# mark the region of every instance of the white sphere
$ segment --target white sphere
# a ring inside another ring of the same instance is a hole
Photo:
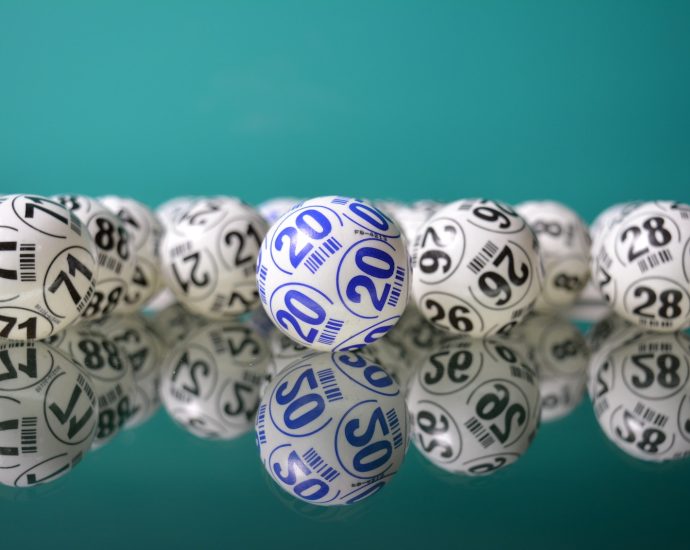
[[[270,353],[266,342],[246,324],[235,321],[215,321],[208,324],[191,334],[174,348],[166,358],[161,381],[161,399],[168,413],[175,422],[197,437],[208,439],[234,439],[251,430],[259,401],[259,390],[270,359]]]
[[[564,319],[556,316],[540,314],[532,314],[511,333],[511,339],[518,338],[528,345],[528,361],[536,370],[538,375],[541,404],[541,421],[546,422],[557,420],[571,413],[581,401],[585,392],[590,355],[588,346],[584,336],[576,326]]]
[[[439,468],[450,472],[471,475],[483,475],[490,474],[516,461],[529,447],[539,425],[539,393],[537,375],[525,362],[518,350],[506,339],[494,337],[482,340],[458,337],[431,353],[411,381],[408,389],[407,403],[412,419],[413,442],[421,454]]]
[[[129,418],[135,393],[135,383],[132,369],[127,356],[111,339],[103,334],[98,326],[91,322],[72,327],[51,339],[51,344],[63,352],[78,365],[87,372],[91,379],[98,407],[98,425],[92,448],[97,449],[112,441],[124,426]]]
[[[101,203],[117,215],[126,228],[130,236],[131,249],[135,257],[135,267],[124,297],[118,308],[118,313],[125,315],[138,312],[161,288],[162,284],[159,266],[159,246],[163,233],[162,224],[150,209],[136,200],[112,196],[100,198]]]
[[[259,407],[256,422],[257,439],[262,462],[274,481],[284,490],[298,498],[316,505],[351,504],[378,492],[400,468],[408,445],[407,409],[399,387],[381,366],[368,362],[364,356],[349,352],[315,354],[297,361],[282,371],[269,385]]]
[[[622,344],[613,348],[591,373],[593,390],[593,407],[599,424],[607,438],[629,455],[642,460],[657,462],[684,458],[690,455],[690,337],[684,333],[666,334],[639,331],[638,327],[630,327]]]
[[[598,250],[594,251],[595,259],[594,276],[602,293],[615,312],[626,319],[646,329],[667,332],[682,330],[690,325],[690,206],[666,201],[641,203],[615,223],[603,237]]]
[[[193,331],[205,325],[208,321],[201,317],[193,315],[186,309],[178,303],[174,303],[164,309],[157,312],[150,322],[150,326],[155,333],[165,344],[168,349],[184,339]]]
[[[210,319],[225,319],[238,316],[258,306],[259,300],[256,285],[256,261],[261,243],[266,231],[266,223],[254,209],[236,199],[227,197],[199,199],[177,218],[176,223],[168,229],[161,245],[162,276],[181,304],[192,312]]]
[[[132,250],[129,232],[119,218],[98,201],[92,198],[80,195],[60,195],[53,199],[62,204],[78,218],[90,233],[96,246],[97,259],[96,285],[90,302],[82,312],[82,317],[88,320],[96,320],[120,311],[127,289],[128,284],[133,276],[136,263],[136,259]]]
[[[176,197],[161,204],[156,208],[155,213],[165,230],[167,230],[174,226],[178,217],[186,211],[199,199],[195,197],[187,196],[182,197]]]
[[[437,326],[448,331],[478,337],[504,332],[521,321],[532,308],[541,291],[543,272],[537,239],[527,223],[510,207],[500,202],[475,199],[456,201],[437,211],[418,231],[413,252],[413,264],[415,272],[412,285],[414,297],[421,314]]]
[[[543,312],[553,312],[572,305],[576,300],[589,279],[590,271],[590,239],[586,225],[576,213],[562,204],[551,201],[529,201],[516,206],[516,211],[525,219],[537,236],[545,273],[542,292],[535,305],[535,310]]]
[[[7,371],[0,380],[0,483],[16,487],[28,487],[53,481],[67,473],[78,464],[90,448],[95,434],[97,415],[97,407],[94,390],[89,377],[75,364],[61,353],[46,344],[39,342],[6,342],[0,342],[0,361]]]
[[[79,220],[60,204],[44,197],[33,195],[0,195],[0,337],[18,340],[46,338],[64,329],[77,319],[86,307],[93,294],[97,269],[95,245],[88,231]]]
[[[259,293],[266,312],[280,330],[297,342],[318,350],[334,350],[355,349],[373,342],[393,327],[403,313],[407,301],[410,272],[409,257],[398,226],[380,211],[364,201],[343,197],[330,196],[311,199],[294,208],[271,227],[263,243],[257,270]]]
[[[263,202],[257,206],[257,210],[267,223],[269,227],[298,203],[299,203],[299,199],[291,197],[278,197]]]
[[[135,386],[130,405],[129,415],[124,425],[125,429],[133,428],[143,424],[153,416],[160,406],[159,387],[162,365],[166,351],[164,343],[150,327],[142,315],[129,315],[127,316],[113,316],[98,323],[98,329],[109,337],[118,347],[121,353],[126,354],[132,369]]]
[[[591,239],[591,249],[594,253],[598,249],[604,236],[612,226],[617,224],[621,218],[631,211],[637,208],[641,204],[638,200],[633,202],[617,203],[607,208],[598,214],[590,226],[589,232]]]

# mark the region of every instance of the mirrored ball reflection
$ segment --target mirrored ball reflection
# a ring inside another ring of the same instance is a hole
[[[261,385],[270,363],[270,350],[265,340],[249,325],[235,321],[220,321],[205,324],[178,343],[166,357],[160,387],[161,399],[168,413],[175,422],[197,437],[208,439],[233,439],[251,430],[258,405]]]
[[[474,339],[459,337],[449,340],[429,354],[416,373],[408,389],[407,402],[412,419],[413,442],[421,454],[436,466],[449,472],[470,475],[483,475],[490,474],[515,462],[528,448],[536,433],[539,423],[539,385],[536,371],[528,365],[518,347],[506,338]]]
[[[97,431],[97,406],[95,389],[88,375],[66,356],[47,344],[39,342],[23,342],[1,341],[0,346],[0,407],[0,484],[24,488],[54,481],[66,474],[80,462],[91,446]]]
[[[608,319],[604,327],[595,327],[594,332],[609,331],[610,337],[598,344],[589,367],[589,391],[597,420],[605,436],[628,455],[645,461],[658,462],[682,459],[690,455],[690,337],[685,333],[651,333],[621,320]]]

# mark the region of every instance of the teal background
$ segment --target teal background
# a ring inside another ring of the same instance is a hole
[[[255,203],[277,195],[347,194],[375,198],[448,200],[479,195],[515,202],[531,198],[552,198],[568,203],[588,219],[613,202],[644,198],[690,199],[690,2],[665,1],[392,1],[344,2],[192,1],[45,2],[0,0],[0,192],[123,194],[154,204],[179,194],[233,194]],[[308,508],[283,498],[263,475],[251,434],[230,444],[199,441],[179,430],[164,414],[88,457],[73,474],[51,486],[21,493],[0,487],[0,539],[6,548],[270,547],[341,548],[603,547],[686,547],[690,470],[687,463],[652,467],[625,457],[603,439],[586,400],[571,417],[543,428],[526,457],[505,472],[482,481],[462,481],[436,473],[413,449],[398,477],[381,494],[357,507],[338,511]]]
[[[690,3],[682,1],[523,0],[323,2],[257,1],[67,1],[0,0],[0,191],[7,192],[126,194],[154,204],[178,194],[217,193],[236,194],[253,203],[282,194],[301,196],[336,193],[378,198],[447,200],[478,195],[515,202],[531,198],[555,198],[573,206],[588,220],[612,202],[641,198],[690,199]]]

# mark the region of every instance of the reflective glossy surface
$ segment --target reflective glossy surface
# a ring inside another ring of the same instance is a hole
[[[139,541],[176,547],[193,543],[187,529],[199,531],[199,544],[231,541],[242,546],[295,546],[305,535],[314,540],[334,539],[328,547],[348,547],[366,537],[365,546],[417,547],[421,540],[443,541],[443,546],[499,546],[516,537],[534,544],[580,548],[596,537],[626,536],[636,528],[640,544],[653,542],[651,528],[632,527],[630,518],[640,516],[659,529],[654,538],[671,543],[688,494],[690,433],[690,339],[687,334],[649,334],[613,316],[593,327],[576,326],[561,318],[533,315],[508,336],[477,340],[440,333],[411,308],[391,333],[371,347],[343,359],[349,367],[381,364],[406,394],[412,442],[398,472],[380,492],[374,482],[364,481],[366,497],[349,506],[317,507],[284,492],[262,467],[252,423],[262,394],[267,402],[289,369],[331,363],[330,355],[310,353],[275,331],[266,335],[261,319],[208,323],[172,308],[152,317],[114,318],[102,323],[80,325],[54,344],[86,365],[85,350],[91,353],[91,367],[80,369],[93,379],[94,357],[102,352],[105,370],[113,341],[137,382],[127,407],[113,413],[119,433],[107,434],[108,445],[84,455],[75,471],[30,478],[35,486],[22,489],[0,486],[0,510],[14,525],[9,538],[30,526],[32,517],[56,518],[53,527],[59,545],[89,547],[88,541],[75,542],[59,525],[55,509],[100,527],[104,548],[119,546],[124,525]],[[0,403],[1,421],[30,416],[17,411]],[[151,380],[160,378],[161,396],[150,396]],[[0,446],[7,455],[9,431],[0,434]],[[277,470],[286,477],[288,461]],[[155,412],[160,397],[166,406]],[[259,522],[268,527],[257,533]]]

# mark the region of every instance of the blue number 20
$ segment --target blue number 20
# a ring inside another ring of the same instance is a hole
[[[375,284],[371,277],[379,279],[389,279],[394,273],[395,263],[391,255],[383,250],[372,247],[362,247],[356,253],[355,258],[355,262],[358,268],[367,275],[354,276],[347,285],[346,294],[349,300],[356,303],[361,303],[362,297],[358,289],[361,287],[368,291],[373,305],[377,311],[381,311],[385,305],[389,294],[391,290],[391,285],[386,282],[381,297],[377,295]],[[377,263],[385,264],[385,268],[370,263],[369,259],[377,260]]]
[[[275,247],[278,251],[282,250],[285,236],[289,241],[289,255],[291,264],[294,268],[298,267],[307,255],[313,248],[313,244],[307,243],[298,250],[297,248],[300,237],[298,230],[310,239],[317,240],[323,239],[331,233],[332,227],[330,222],[324,214],[314,209],[308,209],[297,215],[295,222],[297,229],[293,227],[286,227],[276,237]]]

